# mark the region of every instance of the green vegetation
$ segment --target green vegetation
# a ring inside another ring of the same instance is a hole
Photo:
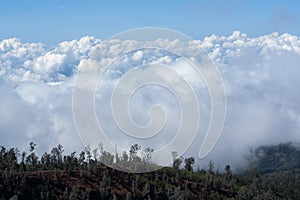
[[[111,154],[100,148],[92,151],[88,148],[76,155],[76,151],[68,155],[64,155],[63,147],[59,145],[53,148],[50,153],[45,152],[39,159],[35,152],[36,144],[30,143],[29,152],[20,152],[15,148],[6,149],[5,147],[0,147],[0,199],[127,199],[214,199],[300,199],[300,151],[298,147],[289,143],[272,146],[261,146],[251,151],[248,157],[249,167],[242,172],[237,174],[233,173],[230,166],[226,165],[223,171],[216,171],[212,160],[202,169],[193,169],[194,157],[185,158],[179,157],[176,152],[172,152],[174,162],[172,167],[166,167],[154,172],[135,174],[118,171],[113,166],[129,166],[133,163],[146,163],[150,166],[155,166],[151,161],[151,155],[153,151],[150,147],[142,150],[139,145],[133,145],[128,153],[124,151],[121,156]],[[113,167],[106,167],[99,161],[104,161]],[[142,159],[138,155],[138,151],[142,151]]]

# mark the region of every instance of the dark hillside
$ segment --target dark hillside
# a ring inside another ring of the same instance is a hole
[[[45,153],[40,159],[35,155],[34,150],[35,145],[31,143],[28,155],[24,151],[21,155],[17,149],[6,150],[3,146],[0,151],[0,199],[7,199],[300,199],[299,149],[291,144],[282,144],[274,146],[267,146],[259,147],[252,152],[251,166],[241,174],[233,174],[228,164],[222,172],[214,171],[214,163],[210,162],[207,166],[207,170],[201,169],[193,169],[193,158],[178,158],[174,160],[174,167],[166,167],[154,172],[136,174],[123,172],[102,165],[99,161],[104,158],[100,154],[98,160],[93,158],[88,150],[81,152],[77,158],[75,153],[67,156],[63,155],[63,149],[61,145],[52,149],[51,153]],[[130,157],[126,162],[135,162]],[[141,158],[138,162],[145,162]],[[179,166],[183,165],[184,169]]]

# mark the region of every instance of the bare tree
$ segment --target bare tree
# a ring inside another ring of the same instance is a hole
[[[154,150],[152,148],[148,147],[144,149],[142,153],[143,153],[144,159],[144,161],[150,163],[151,162],[152,154]]]

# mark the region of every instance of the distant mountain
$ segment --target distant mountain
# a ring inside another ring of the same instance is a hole
[[[261,146],[251,151],[252,152],[248,158],[249,162],[251,168],[257,168],[260,174],[265,174],[277,172],[287,171],[294,172],[299,174],[300,170],[300,145],[296,143],[284,143],[284,144],[265,146]]]

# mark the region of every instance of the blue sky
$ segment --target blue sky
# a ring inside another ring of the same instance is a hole
[[[129,29],[147,26],[153,26],[164,27],[174,29],[187,34],[194,38],[199,39],[212,34],[223,35],[230,35],[235,29],[248,34],[251,37],[277,32],[283,33],[286,32],[300,36],[300,5],[299,1],[282,1],[230,0],[194,1],[189,0],[155,1],[109,1],[87,0],[83,1],[65,0],[1,0],[0,5],[0,40],[11,37],[17,37],[26,42],[42,42],[48,44],[54,45],[61,41],[66,40],[77,39],[83,36],[92,35],[101,38],[106,38],[113,34]]]

